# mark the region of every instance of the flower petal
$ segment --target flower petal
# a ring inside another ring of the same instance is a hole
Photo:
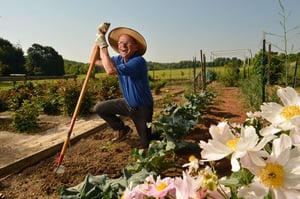
[[[232,153],[232,150],[228,147],[222,143],[216,140],[209,140],[209,142],[207,143],[203,141],[200,141],[200,146],[203,150],[201,152],[201,157],[209,161],[219,160],[227,156]]]
[[[290,157],[290,150],[292,145],[291,140],[291,139],[288,135],[284,134],[281,134],[279,138],[275,139],[273,142],[272,152],[271,156],[273,156],[279,164],[284,165],[286,164]]]
[[[277,90],[277,94],[280,98],[284,106],[291,105],[300,105],[300,98],[297,93],[296,90],[291,87],[287,87],[285,88],[281,88]]]

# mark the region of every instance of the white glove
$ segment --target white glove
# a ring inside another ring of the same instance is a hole
[[[111,24],[106,22],[104,23],[100,25],[99,25],[98,29],[98,33],[96,35],[96,42],[100,48],[103,48],[108,46],[105,36],[105,35],[109,28],[110,25]]]

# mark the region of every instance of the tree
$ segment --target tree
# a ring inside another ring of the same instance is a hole
[[[10,74],[17,73],[25,73],[25,65],[24,67],[25,62],[24,53],[21,48],[13,46],[10,42],[4,39],[0,38],[0,75],[2,75],[6,76]]]
[[[33,44],[27,51],[28,56],[27,59],[26,68],[27,72],[31,75],[49,75],[47,76],[56,75],[63,75],[65,74],[64,67],[64,61],[61,55],[58,54],[52,47],[44,46],[37,44]]]

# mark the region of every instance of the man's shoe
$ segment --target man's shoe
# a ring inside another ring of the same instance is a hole
[[[125,128],[118,131],[118,135],[117,137],[112,139],[112,142],[120,142],[124,140],[131,134],[133,130],[128,126],[125,126]]]

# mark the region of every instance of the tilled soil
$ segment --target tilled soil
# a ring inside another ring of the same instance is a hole
[[[85,139],[81,140],[75,144],[69,147],[63,160],[63,165],[65,168],[65,172],[60,174],[54,172],[56,166],[59,153],[54,156],[42,161],[34,166],[24,169],[23,171],[0,180],[0,199],[5,198],[5,199],[44,198],[46,199],[59,198],[58,191],[61,187],[71,187],[76,185],[83,181],[85,176],[88,174],[96,175],[107,174],[112,178],[116,178],[120,176],[123,168],[129,163],[134,161],[130,155],[131,149],[140,147],[139,139],[132,122],[126,119],[126,123],[134,130],[130,137],[124,141],[119,143],[111,143],[110,140],[114,136],[114,132],[109,127]],[[204,116],[204,122],[195,126],[192,133],[186,138],[197,143],[201,140],[206,140],[209,138],[208,129],[211,124],[216,124],[223,119],[227,119],[231,122],[241,123],[245,120],[246,114],[246,110],[244,104],[242,95],[239,89],[235,87],[224,88],[218,84],[213,83],[210,87],[216,92],[217,96],[213,105],[208,114]],[[188,156],[192,154],[199,156],[201,151],[188,151],[178,154],[178,163],[181,164],[188,162]],[[224,169],[224,172],[228,171],[228,163],[221,163],[220,170]]]

